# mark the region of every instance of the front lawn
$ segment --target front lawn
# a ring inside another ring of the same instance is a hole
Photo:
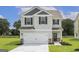
[[[18,36],[11,36],[1,37],[0,35],[0,49],[5,49],[3,50],[9,51],[17,47],[19,45],[16,45],[20,43],[20,40]]]
[[[67,42],[73,45],[71,46],[67,46],[69,45],[65,46],[67,45],[57,46],[53,45],[49,45],[49,51],[52,52],[76,52],[73,50],[79,48],[79,40],[77,39],[72,38],[74,37],[64,37],[63,40],[65,42]]]

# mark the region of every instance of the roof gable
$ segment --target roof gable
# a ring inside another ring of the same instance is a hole
[[[34,8],[34,9],[25,14],[26,15],[32,15],[40,11],[40,9],[36,8]]]
[[[43,11],[42,11],[37,14],[39,15],[49,15],[47,12]]]

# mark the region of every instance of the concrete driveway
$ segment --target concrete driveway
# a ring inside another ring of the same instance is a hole
[[[27,45],[22,45],[10,51],[11,52],[48,52],[48,44],[25,44]]]

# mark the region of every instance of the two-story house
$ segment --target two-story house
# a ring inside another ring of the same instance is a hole
[[[33,7],[27,11],[23,12],[21,15],[21,22],[20,37],[21,41],[22,39],[23,44],[32,43],[49,43],[60,42],[62,39],[62,23],[61,23],[63,18],[60,12],[56,10],[47,10],[40,8],[42,7],[35,6]]]
[[[74,24],[74,37],[77,39],[79,39],[79,13],[78,13],[75,19]]]

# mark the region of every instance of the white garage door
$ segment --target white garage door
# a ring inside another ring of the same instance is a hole
[[[37,33],[39,34],[33,33],[26,33],[28,34],[23,34],[24,40],[23,39],[24,44],[31,43],[48,43],[48,36],[45,34],[41,34]]]

